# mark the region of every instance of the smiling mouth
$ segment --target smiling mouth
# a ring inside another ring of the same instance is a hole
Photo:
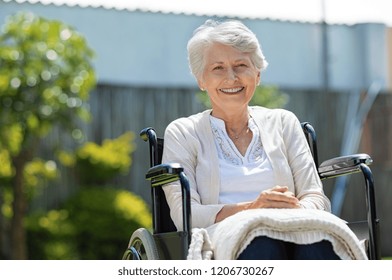
[[[220,92],[222,92],[226,94],[236,94],[242,91],[243,91],[244,87],[237,87],[235,88],[219,89]]]

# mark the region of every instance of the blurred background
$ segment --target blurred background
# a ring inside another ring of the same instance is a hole
[[[150,205],[150,186],[143,176],[149,167],[148,146],[137,136],[144,127],[154,127],[161,137],[165,128],[174,119],[201,111],[208,107],[187,67],[186,45],[194,29],[210,18],[221,20],[233,18],[242,20],[258,37],[269,65],[262,75],[262,85],[257,93],[255,104],[271,107],[282,107],[294,112],[300,120],[310,122],[318,133],[320,162],[341,155],[366,152],[375,160],[371,167],[375,178],[377,210],[381,226],[381,253],[383,257],[392,256],[392,242],[389,237],[392,230],[391,210],[392,150],[392,20],[385,12],[390,10],[389,1],[313,0],[256,1],[219,1],[181,1],[29,0],[0,0],[0,181],[0,259],[120,259],[132,232],[139,227],[151,228]],[[334,213],[347,220],[366,219],[365,187],[361,175],[354,175],[347,179],[335,179],[324,182],[326,192],[332,200]]]

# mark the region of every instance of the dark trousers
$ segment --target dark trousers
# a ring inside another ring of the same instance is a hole
[[[240,260],[307,260],[338,260],[340,259],[333,250],[332,245],[329,241],[324,240],[316,243],[301,245],[274,239],[263,236],[259,236],[254,239],[245,249],[238,258]]]

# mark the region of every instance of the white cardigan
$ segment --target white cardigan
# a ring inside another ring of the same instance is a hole
[[[162,163],[178,163],[182,165],[190,183],[191,193],[192,227],[205,228],[214,224],[216,216],[224,205],[218,203],[220,185],[218,157],[209,119],[211,110],[205,111],[188,117],[178,119],[169,124],[165,131],[164,137],[165,141]],[[309,147],[307,143],[300,123],[295,115],[287,110],[279,109],[271,109],[256,107],[249,107],[249,111],[260,131],[260,137],[267,155],[271,162],[277,185],[286,186],[295,194],[303,208],[316,209],[330,211],[330,202],[323,192],[322,186]],[[182,206],[181,191],[179,183],[173,183],[164,187],[165,194],[171,211],[171,216],[177,228],[182,230]]]

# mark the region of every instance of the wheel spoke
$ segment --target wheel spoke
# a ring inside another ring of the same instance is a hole
[[[147,260],[147,254],[144,246],[142,241],[139,239],[135,239],[132,245],[136,250],[140,259],[143,260]]]

